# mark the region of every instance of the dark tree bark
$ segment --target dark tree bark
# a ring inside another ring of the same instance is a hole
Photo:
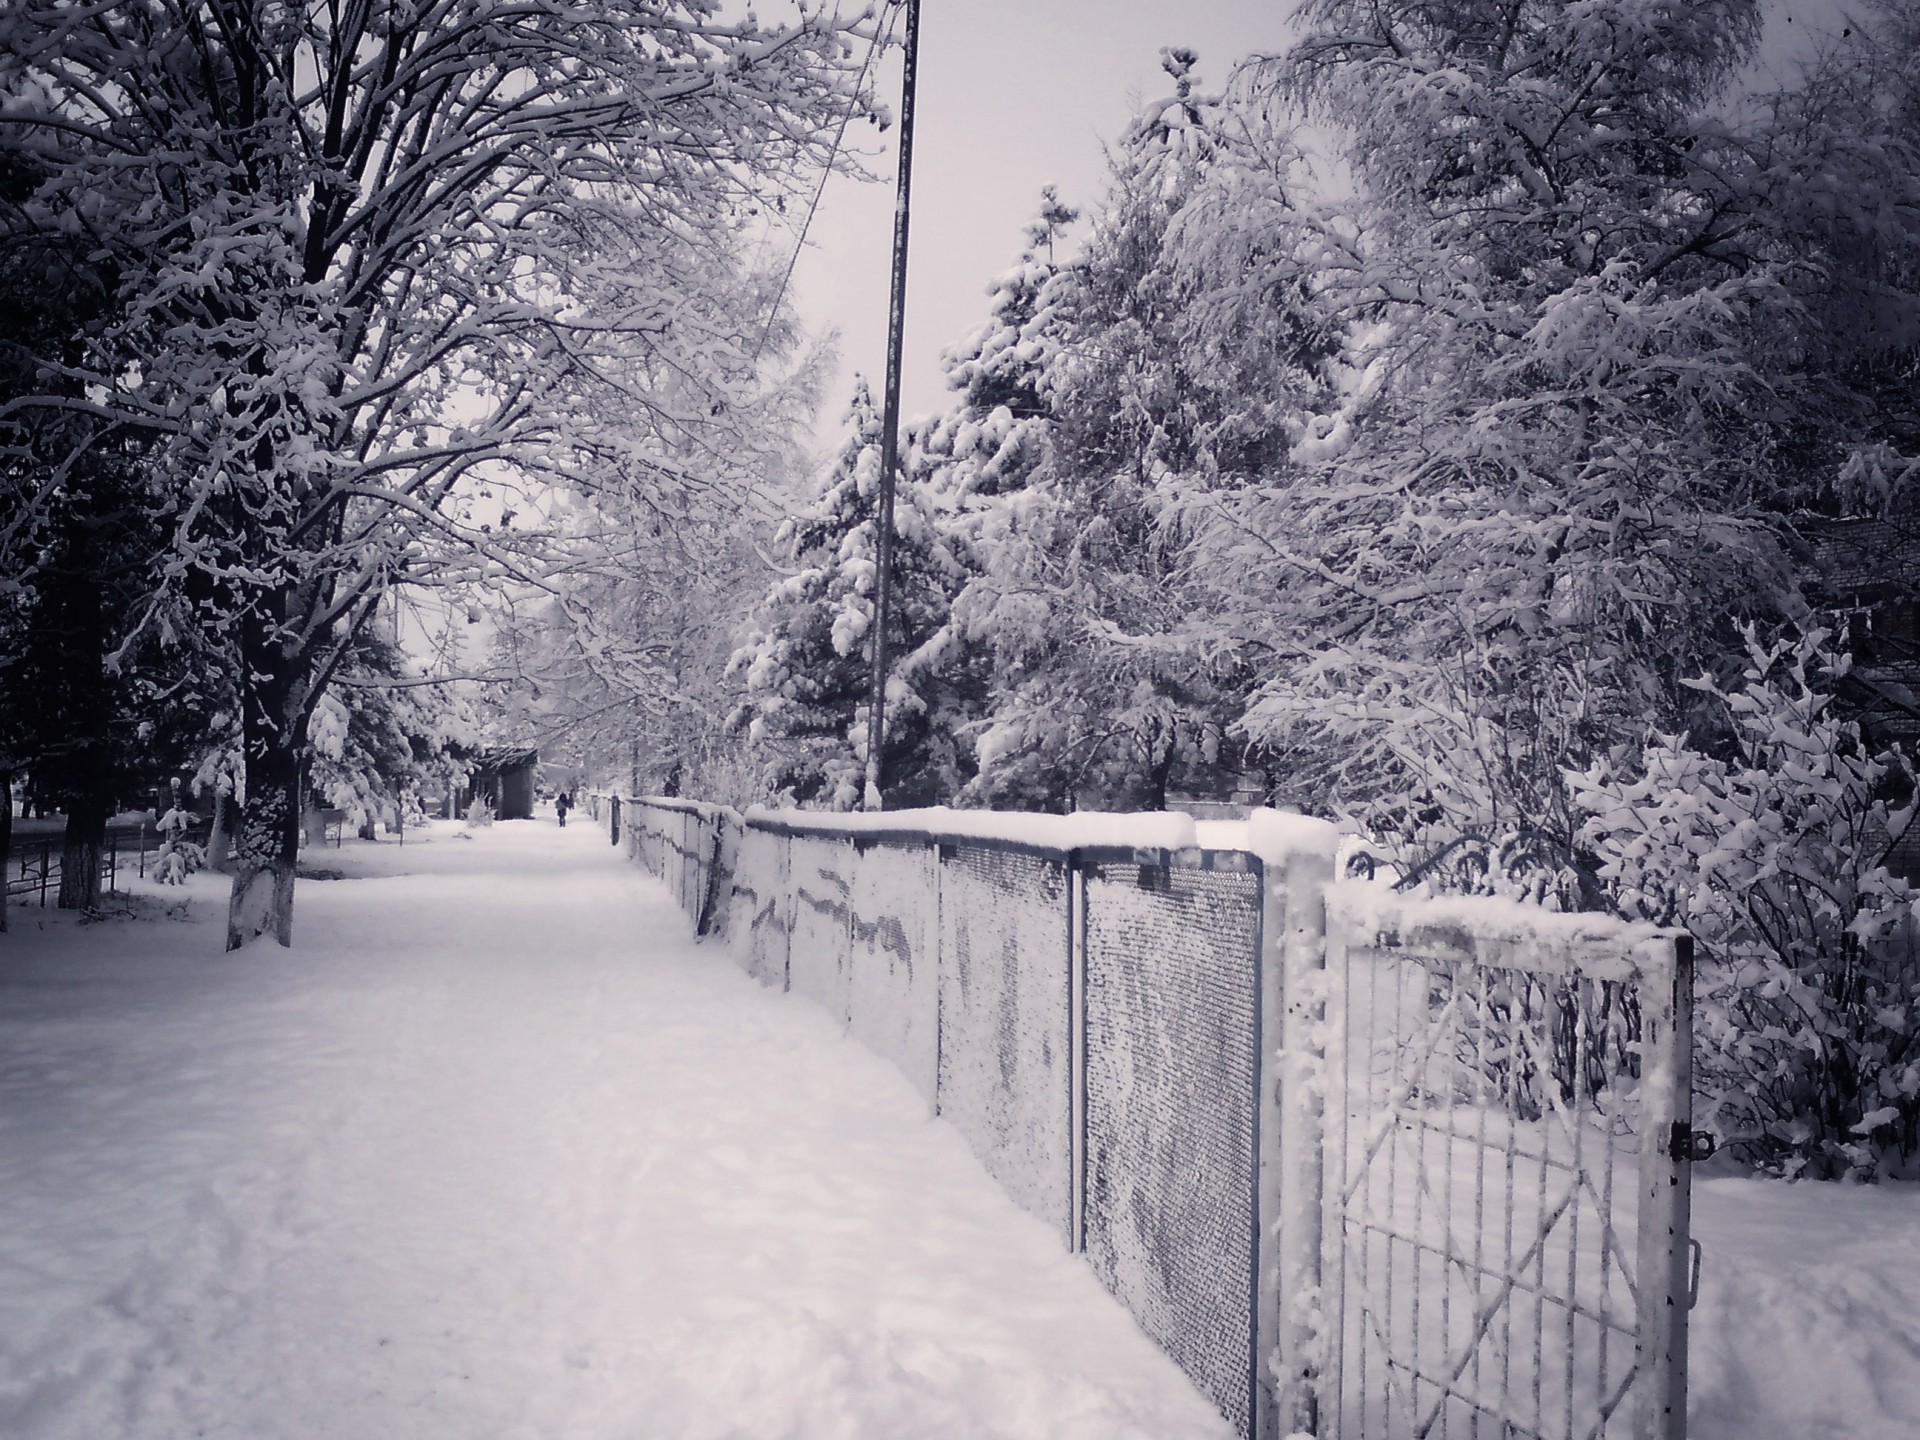
[[[53,585],[46,616],[70,646],[63,723],[69,732],[54,764],[55,784],[67,814],[57,906],[69,910],[91,910],[99,904],[107,820],[113,811],[115,769],[106,737],[117,707],[107,679],[104,658],[111,644],[99,573],[105,559],[97,526],[83,519],[74,524],[66,566]]]
[[[241,666],[247,682],[242,684],[243,740],[247,785],[234,847],[234,879],[229,908],[227,950],[232,951],[267,933],[283,946],[291,946],[293,900],[301,820],[301,780],[299,758],[307,736],[302,665],[282,640],[272,612],[286,609],[283,604],[257,606],[243,617],[240,629]]]
[[[99,905],[102,887],[102,874],[107,824],[112,809],[111,798],[98,784],[77,786],[69,792],[57,908],[73,910],[91,910]],[[105,768],[89,762],[90,757],[76,757],[80,773]]]
[[[11,786],[14,773],[9,769],[0,769],[0,934],[8,929],[8,906],[5,892],[6,870],[9,859],[13,817]]]

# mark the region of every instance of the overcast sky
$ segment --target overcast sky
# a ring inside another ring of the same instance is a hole
[[[1161,47],[1186,46],[1200,52],[1202,83],[1216,86],[1239,56],[1282,44],[1289,5],[1276,0],[923,0],[903,398],[906,418],[945,407],[939,354],[987,317],[986,285],[1015,262],[1044,185],[1055,184],[1066,202],[1083,208],[1101,192],[1104,170],[1102,144],[1116,139],[1132,114],[1134,101],[1172,92],[1158,59]],[[810,327],[840,331],[840,363],[822,408],[819,436],[828,445],[837,439],[855,371],[868,374],[878,397],[884,365],[893,200],[893,131],[880,140],[869,127],[848,132],[863,145],[887,147],[869,163],[884,183],[830,179],[793,280],[793,296]],[[897,110],[900,66],[897,49],[883,73],[881,92]]]
[[[1066,202],[1083,209],[1100,195],[1104,181],[1103,145],[1117,139],[1139,101],[1172,93],[1158,56],[1163,47],[1186,46],[1200,53],[1199,79],[1207,88],[1221,85],[1233,63],[1251,52],[1278,50],[1288,38],[1288,0],[923,0],[903,398],[906,419],[948,404],[938,357],[986,318],[986,285],[1016,261],[1043,185],[1055,184]],[[893,132],[877,138],[870,127],[854,127],[848,139],[878,152],[869,163],[884,181],[865,185],[839,176],[829,181],[792,283],[800,314],[815,331],[838,330],[841,361],[827,391],[816,433],[825,447],[837,443],[855,371],[868,375],[878,398],[884,366],[893,199]],[[1773,0],[1767,51],[1775,61],[1818,23],[1832,21],[1844,0]],[[882,74],[881,93],[897,108],[900,66],[897,48]]]

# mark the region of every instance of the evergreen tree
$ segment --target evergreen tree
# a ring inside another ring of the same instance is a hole
[[[733,653],[728,673],[744,691],[729,727],[767,745],[773,755],[765,779],[769,791],[799,803],[844,810],[858,807],[863,794],[876,556],[875,528],[881,448],[881,419],[862,380],[846,416],[849,435],[814,499],[782,526],[777,537],[793,569],[770,588],[751,620],[746,641]],[[936,525],[922,476],[924,464],[909,447],[907,468],[896,488],[890,651],[897,658],[889,681],[881,787],[888,808],[934,803],[954,795],[971,763],[951,703],[950,686],[925,649],[938,638],[965,572]]]
[[[310,810],[320,807],[342,810],[366,838],[372,838],[374,821],[385,815],[391,822],[399,818],[407,790],[427,779],[446,775],[454,748],[471,739],[472,726],[465,707],[449,683],[431,683],[393,641],[367,627],[356,636],[343,665],[317,705],[310,730],[305,784]]]
[[[1255,169],[1267,157],[1238,155],[1243,141],[1222,123],[1222,100],[1196,86],[1192,52],[1171,50],[1163,56],[1174,90],[1143,109],[1113,154],[1110,190],[1085,246],[1064,266],[1039,256],[1062,217],[1043,213],[1033,248],[996,297],[995,322],[952,367],[964,403],[944,429],[955,435],[953,471],[978,573],[953,608],[958,641],[990,652],[991,694],[978,745],[979,771],[967,798],[999,806],[1163,808],[1173,788],[1223,789],[1246,762],[1226,736],[1252,675],[1219,631],[1201,624],[1184,560],[1189,528],[1176,500],[1268,464],[1286,437],[1256,394],[1283,391],[1300,336],[1236,321],[1196,332],[1192,311],[1206,296],[1181,261],[1182,234],[1232,155],[1235,173]],[[981,411],[1000,397],[986,380],[1029,407]],[[992,451],[983,462],[969,456],[967,439]]]

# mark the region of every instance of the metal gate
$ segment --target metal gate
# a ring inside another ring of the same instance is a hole
[[[1442,902],[1388,899],[1378,886],[1335,886],[1330,898],[1326,1027],[1324,1323],[1329,1343],[1320,1434],[1376,1440],[1451,1436],[1565,1440],[1684,1436],[1684,1324],[1689,1288],[1687,1243],[1691,942],[1602,922],[1583,934],[1574,916],[1507,917],[1485,905],[1470,914]]]

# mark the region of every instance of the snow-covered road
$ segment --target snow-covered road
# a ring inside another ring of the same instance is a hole
[[[364,878],[302,884],[295,948],[218,952],[222,883],[195,877],[189,921],[87,925],[16,908],[16,936],[0,938],[0,1435],[9,1440],[312,1440],[874,1437],[1222,1437],[1231,1432],[1041,1225],[1019,1213],[900,1077],[805,1004],[762,991],[715,951],[698,952],[673,907],[585,824],[558,831],[548,819],[314,856]]]

